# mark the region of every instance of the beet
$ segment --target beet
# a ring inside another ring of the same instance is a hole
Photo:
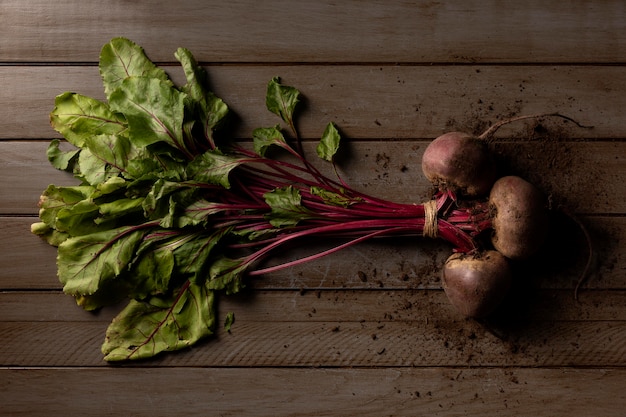
[[[506,176],[497,180],[493,186],[489,197],[489,201],[492,212],[492,222],[493,232],[491,240],[495,249],[510,259],[527,259],[539,250],[547,235],[548,223],[548,213],[543,194],[534,186],[520,177],[514,176]]]
[[[446,260],[442,273],[442,285],[447,296],[452,305],[464,316],[474,318],[481,318],[490,314],[502,301],[511,286],[512,276],[507,259],[497,251],[490,250],[476,254],[469,254],[455,253]]]
[[[460,195],[475,197],[474,196],[487,195],[496,178],[496,165],[491,153],[485,141],[461,132],[449,132],[438,137],[426,148],[422,160],[422,169],[428,180],[441,190],[450,190]]]

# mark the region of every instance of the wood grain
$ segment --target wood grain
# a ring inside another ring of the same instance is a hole
[[[620,109],[626,106],[626,76],[620,66],[573,65],[555,66],[474,65],[468,66],[391,66],[366,64],[362,65],[220,65],[207,67],[212,90],[227,102],[237,118],[233,136],[248,139],[254,128],[277,124],[277,118],[266,110],[264,101],[267,81],[279,75],[284,83],[298,88],[304,96],[303,110],[298,121],[300,133],[304,138],[319,138],[329,120],[337,123],[345,137],[353,139],[368,138],[372,139],[433,138],[448,130],[481,131],[490,123],[515,115],[560,112],[594,128],[582,129],[558,120],[553,122],[566,128],[565,135],[574,138],[626,138],[626,133]],[[54,97],[66,91],[72,91],[100,99],[105,99],[97,66],[0,66],[0,87],[4,93],[0,98],[0,105],[5,111],[6,120],[12,120],[0,131],[0,139],[51,138],[56,134],[49,125],[49,114],[54,106]],[[179,66],[165,67],[178,85],[185,84],[184,76]],[[500,137],[524,131],[524,123],[517,123],[499,133]]]
[[[249,289],[239,294],[221,297],[218,304],[218,316],[223,317],[229,312],[233,312],[238,323],[304,322],[333,322],[339,320],[346,322],[375,322],[379,323],[398,322],[451,322],[463,320],[450,304],[442,290],[388,290],[354,289],[301,291],[297,289],[285,290]],[[626,321],[621,309],[626,299],[626,290],[598,290],[582,292],[576,301],[571,290],[543,289],[529,292],[525,302],[517,301],[515,308],[502,308],[497,312],[501,317],[493,317],[488,321],[494,325],[509,320],[518,322],[547,320],[556,321]],[[75,304],[75,300],[59,291],[23,291],[16,290],[0,292],[0,322],[55,322],[64,321],[73,322],[108,323],[120,312],[127,302],[105,308],[95,313],[87,312]]]
[[[175,48],[184,46],[195,51],[200,61],[223,62],[380,62],[393,63],[416,62],[514,62],[519,63],[586,62],[623,63],[626,59],[623,45],[626,38],[626,10],[619,0],[603,1],[601,7],[585,1],[568,2],[567,7],[535,0],[525,3],[467,0],[442,2],[332,1],[309,2],[296,5],[287,0],[274,0],[257,3],[245,1],[205,2],[182,0],[175,3],[163,1],[108,1],[84,0],[79,4],[70,0],[55,1],[31,0],[27,4],[19,0],[4,0],[0,9],[3,23],[0,27],[0,62],[57,62],[96,61],[100,47],[112,37],[125,35],[145,47],[155,61],[172,61]]]
[[[518,417],[586,416],[622,417],[624,402],[621,398],[626,371],[619,368],[610,369],[453,368],[430,367],[418,368],[322,369],[300,368],[228,368],[78,368],[14,369],[0,371],[0,399],[4,403],[3,411],[13,416],[40,415],[44,403],[47,415],[64,415],[69,409],[82,416],[106,416],[131,415],[139,417],[170,416],[175,414],[235,416],[321,416],[354,415],[378,417],[382,415],[404,416],[431,415],[446,417],[465,415],[484,415],[486,409],[492,415]]]
[[[521,324],[510,324],[508,329],[494,333],[476,323],[456,320],[429,321],[423,320],[409,322],[395,321],[384,323],[376,321],[345,322],[338,317],[333,322],[238,322],[229,334],[219,329],[216,336],[196,345],[190,349],[157,357],[146,362],[152,366],[194,366],[349,367],[424,366],[510,366],[543,367],[573,366],[594,367],[626,367],[626,321],[540,321]],[[1,366],[105,366],[100,349],[108,322],[19,322],[0,322],[0,336],[4,341],[0,349]]]
[[[434,364],[449,366],[568,366],[623,366],[626,359],[626,342],[623,337],[625,318],[621,312],[626,292],[585,292],[578,303],[574,301],[571,291],[542,291],[510,309],[503,309],[493,318],[481,323],[463,320],[447,302],[442,291],[343,291],[263,291],[222,298],[217,317],[224,317],[227,311],[235,313],[236,323],[228,334],[219,328],[217,335],[189,350],[157,358],[146,363],[161,366],[314,366],[318,367],[427,366]],[[68,297],[58,292],[38,293],[5,292],[0,294],[0,336],[5,341],[0,348],[1,366],[104,366],[99,349],[109,322],[122,306],[105,309],[97,314],[84,312]]]

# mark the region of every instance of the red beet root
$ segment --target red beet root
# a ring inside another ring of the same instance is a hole
[[[450,132],[442,135],[429,144],[424,153],[422,160],[422,169],[427,179],[441,190],[450,190],[460,195],[469,196],[480,196],[488,193],[496,178],[496,168],[495,163],[485,141],[475,138],[470,135],[460,132]]]
[[[506,258],[497,251],[488,251],[475,255],[456,253],[449,257],[444,266],[442,276],[442,285],[447,296],[452,305],[462,314],[467,317],[480,318],[489,315],[501,302],[510,288],[512,278],[510,269]]]
[[[492,243],[495,249],[510,259],[525,259],[531,256],[540,248],[547,234],[548,222],[548,214],[542,193],[535,187],[520,177],[514,176],[506,176],[497,180],[491,191],[489,199],[492,210],[492,224],[493,228]]]

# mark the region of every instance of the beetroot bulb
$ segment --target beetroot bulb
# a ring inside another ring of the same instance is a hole
[[[548,212],[543,194],[534,186],[520,177],[514,176],[506,176],[497,180],[490,193],[489,200],[491,210],[493,232],[491,241],[495,249],[510,259],[526,259],[533,255],[542,245],[547,234],[548,224]]]
[[[442,273],[442,286],[450,302],[458,312],[467,317],[474,318],[481,318],[490,314],[502,301],[511,286],[512,276],[508,261],[501,253],[491,250],[470,254],[454,253],[445,262]]]
[[[461,132],[449,132],[438,137],[428,145],[422,158],[422,170],[427,179],[440,190],[449,190],[459,195],[473,197],[488,194],[496,178],[496,164],[485,141]]]

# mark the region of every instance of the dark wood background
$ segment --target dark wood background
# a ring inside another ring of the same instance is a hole
[[[0,241],[0,415],[156,416],[161,415],[298,416],[395,415],[623,416],[626,411],[626,257],[624,253],[626,233],[626,4],[621,1],[522,2],[469,0],[440,2],[367,1],[180,1],[4,0],[0,4],[0,227],[4,236]],[[480,323],[460,318],[447,302],[438,280],[441,265],[451,250],[445,244],[420,240],[379,241],[361,245],[311,264],[255,279],[243,295],[220,298],[220,312],[235,311],[234,328],[189,350],[130,365],[114,366],[103,363],[99,348],[116,308],[89,315],[62,293],[56,277],[55,250],[28,232],[36,218],[38,196],[49,183],[72,184],[74,179],[49,167],[44,150],[55,136],[47,120],[56,95],[69,90],[103,99],[97,64],[100,47],[114,36],[126,36],[144,47],[150,58],[164,66],[176,81],[184,78],[172,55],[179,45],[188,48],[208,69],[214,91],[227,102],[240,119],[236,135],[247,141],[253,128],[276,123],[264,106],[265,85],[273,75],[298,88],[306,99],[299,121],[303,138],[313,144],[328,121],[336,121],[348,143],[341,169],[348,183],[371,194],[404,202],[423,202],[430,187],[422,177],[419,161],[426,144],[444,131],[458,129],[475,132],[500,119],[516,115],[559,111],[593,128],[583,129],[556,119],[510,125],[498,132],[495,147],[501,160],[577,214],[590,230],[596,251],[592,273],[575,302],[572,292],[586,260],[586,246],[574,225],[555,217],[557,232],[534,262],[520,267],[514,294],[494,319]]]

